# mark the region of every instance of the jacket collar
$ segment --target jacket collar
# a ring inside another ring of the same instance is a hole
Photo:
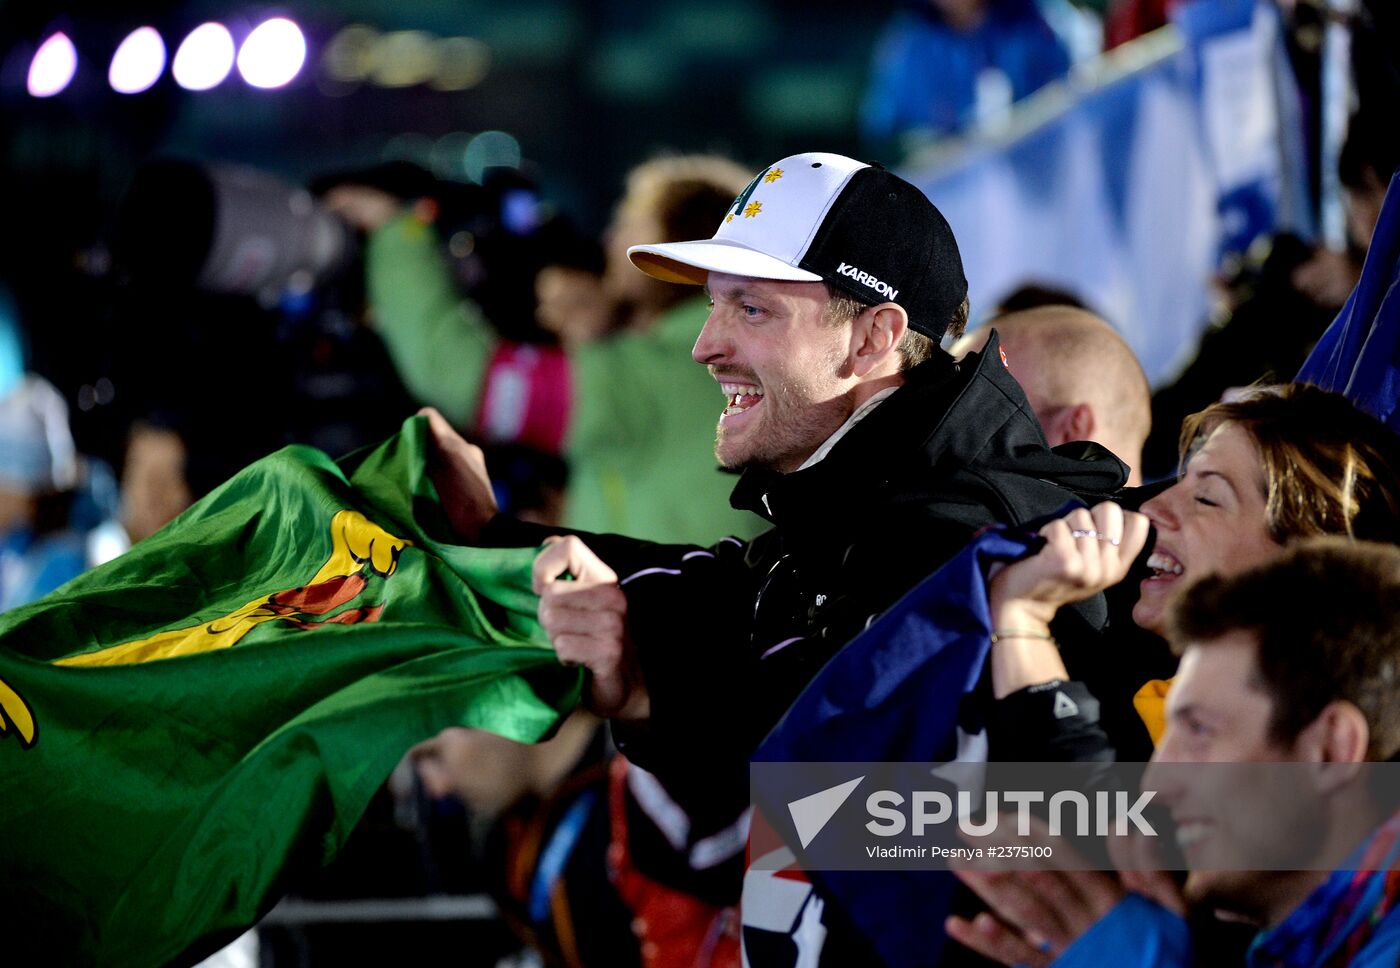
[[[840,440],[825,459],[812,467],[785,475],[763,468],[746,468],[731,496],[731,504],[777,523],[814,514],[827,523],[841,518],[840,495],[928,474],[928,469],[940,464],[955,467],[983,466],[1000,471],[1053,480],[1083,490],[1110,494],[1126,482],[1126,466],[1106,450],[1097,447],[1086,460],[1051,451],[1021,388],[1002,364],[998,337],[994,329],[983,351],[955,362],[943,352],[909,371],[902,386]]]
[[[910,440],[910,434],[898,432],[911,411],[910,398],[923,396],[931,387],[943,387],[956,375],[957,367],[949,356],[940,352],[936,357],[908,371],[901,386],[838,441],[826,458],[811,467],[785,474],[762,467],[751,467],[744,470],[731,496],[731,505],[738,509],[753,511],[771,521],[775,520],[774,501],[785,504],[789,495],[831,485],[839,478],[848,477],[873,455],[885,464],[896,455],[889,450],[891,438]],[[866,469],[878,470],[878,466]]]

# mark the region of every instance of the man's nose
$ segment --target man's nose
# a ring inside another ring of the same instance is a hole
[[[723,361],[728,356],[728,341],[724,338],[720,325],[716,319],[716,313],[712,310],[705,322],[693,348],[692,359],[703,365],[709,365]]]
[[[1171,728],[1169,727],[1154,751],[1142,777],[1142,789],[1156,791],[1158,801],[1168,806],[1179,800],[1182,783],[1182,767]]]

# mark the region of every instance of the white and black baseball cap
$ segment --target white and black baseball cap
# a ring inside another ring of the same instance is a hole
[[[676,283],[704,284],[710,271],[773,280],[825,282],[865,303],[894,302],[906,309],[912,328],[938,340],[968,291],[957,243],[945,218],[919,189],[883,168],[831,153],[807,153],[788,157],[762,170],[736,199],[712,239],[634,246],[627,251],[635,267],[656,278]]]

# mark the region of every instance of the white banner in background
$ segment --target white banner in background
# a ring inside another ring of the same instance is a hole
[[[1114,79],[1087,87],[1079,82],[1046,93],[1032,109],[1054,115],[1013,137],[970,142],[948,160],[905,172],[944,212],[959,239],[977,319],[1015,288],[1033,282],[1068,289],[1107,317],[1137,352],[1154,387],[1167,383],[1192,357],[1209,312],[1209,288],[1224,253],[1242,251],[1254,239],[1272,231],[1280,192],[1278,113],[1273,97],[1279,25],[1272,6],[1250,0],[1204,0],[1179,7],[1178,28],[1137,42],[1146,65]]]

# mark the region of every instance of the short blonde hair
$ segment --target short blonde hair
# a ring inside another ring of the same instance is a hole
[[[908,370],[931,358],[938,348],[938,342],[926,335],[909,327],[895,349],[901,359],[901,370]],[[877,304],[864,302],[828,284],[828,299],[826,310],[826,318],[831,325],[837,326],[850,323],[868,307]],[[954,312],[948,323],[946,333],[955,338],[962,335],[969,319],[970,301],[965,297],[963,302]]]

